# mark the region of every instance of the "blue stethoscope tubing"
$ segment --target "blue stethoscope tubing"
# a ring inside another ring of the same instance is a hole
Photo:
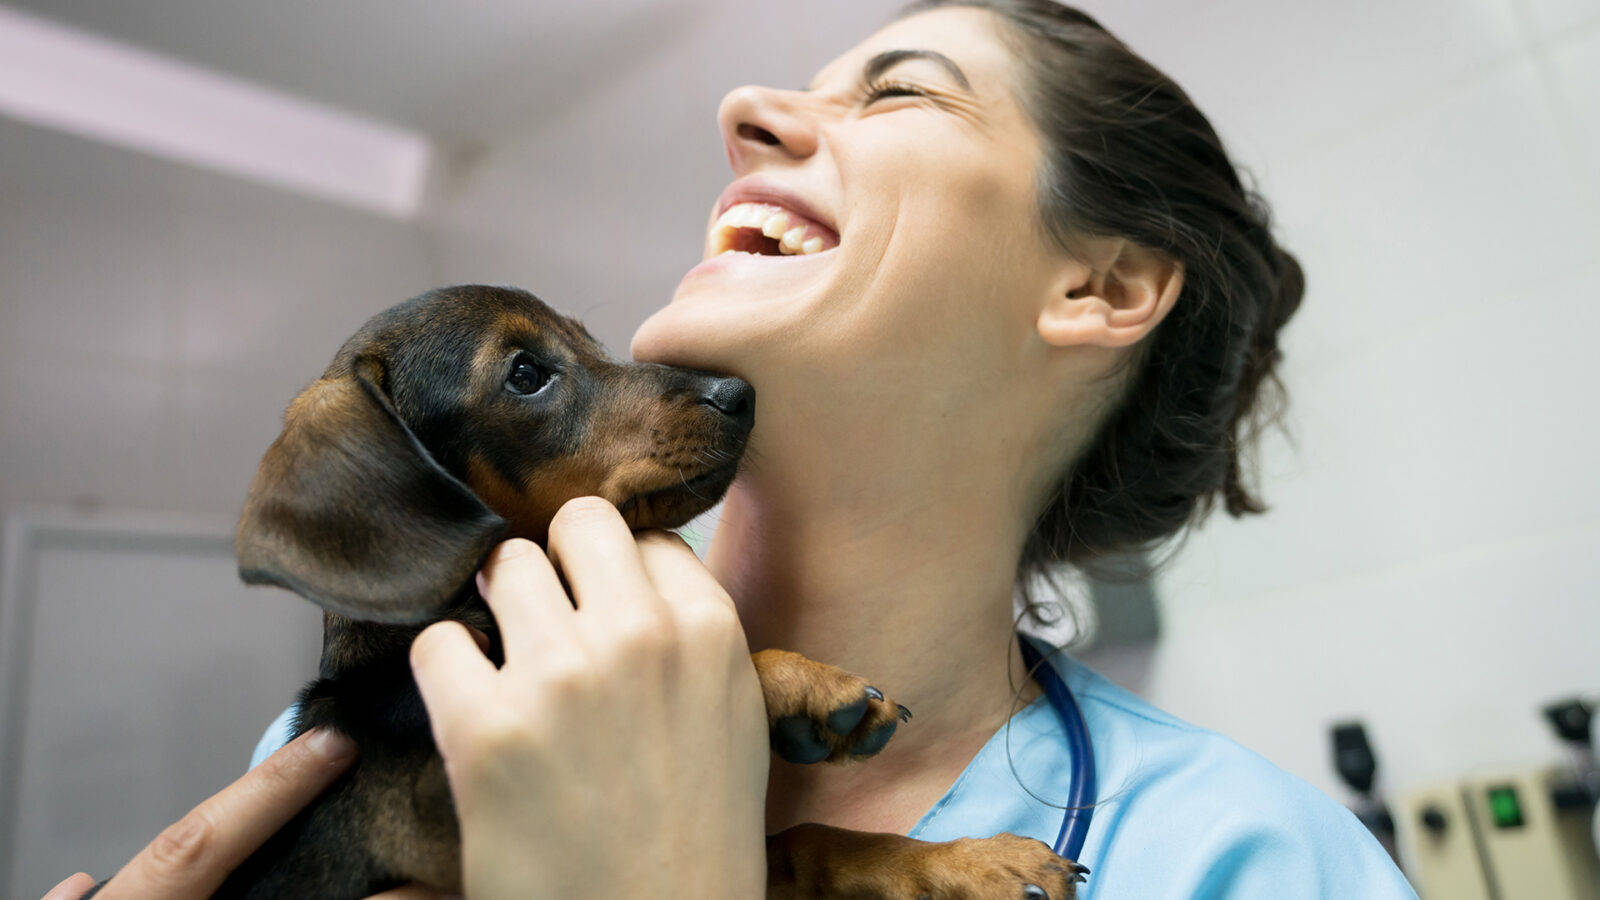
[[[1054,667],[1045,657],[1056,651],[1034,638],[1018,633],[1018,641],[1023,661],[1028,671],[1040,685],[1061,723],[1071,759],[1067,797],[1062,825],[1052,849],[1057,855],[1081,864],[1081,853],[1090,824],[1097,793],[1095,765],[1092,747],[1086,725],[1075,698]]]

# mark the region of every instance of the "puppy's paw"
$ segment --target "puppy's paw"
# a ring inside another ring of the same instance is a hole
[[[1007,833],[983,839],[963,839],[932,845],[926,851],[920,866],[912,866],[912,875],[919,882],[914,893],[917,898],[1013,898],[1017,900],[1070,900],[1076,896],[1076,885],[1086,879],[1087,868],[1057,855],[1043,842]]]
[[[910,719],[910,711],[885,697],[882,692],[858,676],[788,651],[766,649],[752,656],[762,685],[766,703],[773,751],[784,760],[795,763],[841,762],[875,755],[890,741],[900,723]]]
[[[885,900],[1072,900],[1088,869],[1059,857],[1044,843],[1003,832],[989,838],[927,843],[896,834],[864,833],[815,824],[802,824],[768,837],[768,900],[810,900],[814,898],[869,897]]]

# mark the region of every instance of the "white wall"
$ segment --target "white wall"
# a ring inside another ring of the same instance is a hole
[[[1274,106],[1238,116],[1260,153],[1265,186],[1308,273],[1309,295],[1286,341],[1294,444],[1276,438],[1267,445],[1269,515],[1252,522],[1216,521],[1192,540],[1160,583],[1168,634],[1145,684],[1150,697],[1181,715],[1226,732],[1339,796],[1328,761],[1327,722],[1343,715],[1366,719],[1390,785],[1419,783],[1478,765],[1547,761],[1557,752],[1536,707],[1572,692],[1600,693],[1600,480],[1590,466],[1600,453],[1600,422],[1595,418],[1593,338],[1600,326],[1600,8],[1591,3],[1411,0],[1393,4],[1324,5],[1233,3],[1267,17],[1253,26],[1270,34]],[[1248,54],[1216,74],[1246,77],[1256,54]],[[1223,81],[1207,77],[1198,97],[1226,96]],[[1206,66],[1191,48],[1183,66]]]
[[[1252,522],[1215,521],[1186,545],[1159,584],[1166,618],[1161,645],[1125,666],[1151,698],[1181,715],[1231,735],[1340,797],[1328,760],[1326,724],[1347,715],[1368,721],[1390,785],[1416,782],[1484,763],[1542,760],[1554,751],[1534,706],[1570,691],[1600,691],[1599,479],[1589,469],[1600,442],[1591,397],[1600,235],[1600,7],[1571,0],[1413,0],[1332,4],[1228,0],[1216,3],[1085,4],[1087,8],[1181,82],[1208,112],[1280,212],[1284,241],[1303,259],[1311,288],[1286,341],[1296,447],[1275,436],[1264,450],[1271,514]],[[596,321],[599,335],[618,348],[697,256],[705,208],[727,180],[712,116],[715,98],[744,79],[796,85],[896,6],[886,3],[839,15],[833,47],[820,48],[813,28],[806,58],[750,19],[661,55],[543,129],[505,137],[464,170],[456,192],[438,211],[443,275],[515,280]]]
[[[430,246],[421,228],[0,119],[0,374],[0,508],[22,502],[236,513],[261,454],[277,433],[282,411],[297,390],[319,374],[343,339],[373,312],[433,285]]]

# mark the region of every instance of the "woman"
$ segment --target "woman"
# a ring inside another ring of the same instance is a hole
[[[1017,584],[1062,562],[1082,566],[1172,537],[1220,502],[1232,515],[1261,512],[1240,465],[1278,358],[1277,333],[1301,300],[1301,271],[1272,238],[1264,206],[1242,186],[1211,127],[1180,89],[1080,13],[1043,0],[923,3],[824,68],[807,91],[740,88],[724,99],[719,118],[736,178],[714,211],[707,256],[633,339],[637,358],[741,375],[757,387],[761,411],[746,466],[730,492],[704,568],[676,539],[631,535],[604,503],[571,503],[553,525],[549,555],[521,541],[505,545],[486,569],[484,591],[507,634],[509,663],[495,671],[460,625],[438,624],[419,637],[412,655],[463,817],[466,890],[474,897],[522,896],[532,884],[563,896],[757,896],[764,877],[760,834],[811,821],[935,840],[1009,832],[1050,840],[1059,824],[1066,745],[1014,652],[1012,601]],[[1093,737],[1101,791],[1082,860],[1093,869],[1084,896],[1410,896],[1410,890],[1376,842],[1337,804],[1226,739],[1175,720],[1058,655]],[[917,715],[876,760],[849,767],[771,765],[744,637],[865,673]],[[339,741],[313,734],[273,757],[270,780],[249,776],[200,815],[129,865],[102,896],[158,883],[195,894],[338,771]],[[742,202],[774,205],[825,238],[805,254],[712,256],[733,238],[718,213]],[[575,612],[554,572],[574,586]]]

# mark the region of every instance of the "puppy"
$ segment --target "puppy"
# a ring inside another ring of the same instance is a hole
[[[714,504],[732,481],[754,421],[754,391],[737,378],[610,360],[582,326],[519,289],[462,286],[432,291],[378,314],[346,342],[324,374],[293,401],[250,489],[236,538],[243,580],[289,588],[323,607],[325,633],[320,675],[300,696],[294,733],[325,725],[352,736],[361,750],[354,768],[240,867],[216,896],[358,898],[413,880],[443,890],[460,890],[459,834],[450,792],[407,659],[414,635],[433,620],[455,619],[485,631],[497,662],[500,650],[495,623],[473,587],[473,575],[496,543],[514,535],[542,542],[555,510],[574,496],[597,495],[612,501],[633,529],[677,527]],[[768,838],[771,896],[1004,897],[1071,896],[1075,869],[1038,842],[1002,835],[989,840],[934,844],[808,825]],[[765,650],[752,655],[764,690],[774,753],[799,764],[869,757],[882,749],[909,713],[855,675],[783,650]]]

